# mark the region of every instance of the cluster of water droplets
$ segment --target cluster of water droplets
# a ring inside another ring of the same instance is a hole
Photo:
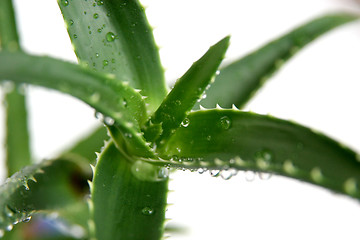
[[[108,126],[110,126],[114,125],[115,121],[114,119],[108,116],[104,116],[101,112],[96,111],[95,113],[95,117],[102,122]]]
[[[19,192],[22,197],[24,195],[23,188],[26,192],[30,190],[28,183],[30,181],[36,181],[33,177],[28,178],[26,177],[15,178],[20,174],[16,174],[12,177],[7,179],[7,181],[2,185],[0,190],[2,194],[1,195],[0,204],[3,208],[0,211],[0,238],[5,234],[5,231],[11,231],[14,225],[18,224],[20,222],[30,222],[31,218],[32,211],[26,210],[21,210],[10,206],[9,204],[11,204],[13,195],[15,192]],[[27,207],[31,209],[31,205]]]

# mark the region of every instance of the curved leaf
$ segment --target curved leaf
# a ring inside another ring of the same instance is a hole
[[[157,181],[147,181],[138,179],[133,173],[134,171],[133,167],[121,153],[115,147],[112,142],[105,147],[98,160],[91,189],[92,195],[92,206],[93,218],[95,222],[95,234],[97,240],[119,239],[126,240],[158,240],[162,238],[165,214],[167,189],[167,176]]]
[[[280,69],[284,62],[293,56],[298,50],[325,33],[335,28],[344,24],[358,19],[358,16],[345,13],[337,13],[323,16],[313,20],[283,36],[267,44],[261,48],[238,60],[221,69],[219,74],[216,78],[214,82],[206,93],[208,96],[199,103],[206,108],[213,108],[218,103],[221,107],[230,108],[234,104],[239,108],[243,107],[246,103],[256,92],[273,73]]]
[[[153,125],[161,125],[161,136],[153,136],[146,138],[150,141],[154,141],[154,138],[159,137],[157,140],[158,143],[167,139],[175,129],[179,127],[182,122],[193,107],[197,100],[199,100],[205,89],[209,84],[211,80],[215,75],[217,69],[223,59],[229,44],[230,37],[226,37],[220,41],[209,49],[204,56],[194,63],[191,67],[176,83],[174,87],[161,104],[152,117],[147,127],[153,129]],[[145,137],[150,134],[145,131]],[[153,132],[152,129],[149,132]]]
[[[27,119],[26,98],[23,92],[22,94],[16,86],[11,86],[9,90],[5,85],[4,87],[5,93],[4,102],[6,114],[6,158],[7,176],[11,175],[25,166],[31,164],[31,157],[29,139],[29,133],[27,123]],[[19,39],[17,31],[15,17],[12,0],[2,0],[0,3],[0,50],[14,51],[19,50]]]
[[[144,102],[140,94],[126,84],[116,80],[113,75],[94,72],[83,66],[69,63],[47,57],[38,57],[32,56],[19,52],[14,53],[4,52],[0,52],[0,80],[10,79],[16,83],[27,83],[41,86],[57,90],[71,95],[85,102],[103,114],[104,122],[109,125],[115,124],[124,135],[130,135],[133,137],[128,139],[129,146],[133,147],[139,155],[149,156],[151,152],[142,136],[138,134],[140,131],[139,124],[143,123],[146,119],[146,111]]]
[[[87,179],[89,179],[91,170],[76,159],[56,159],[58,160],[46,161],[39,164],[29,166],[24,168],[6,180],[5,184],[0,187],[0,231],[11,230],[13,225],[23,221],[28,221],[32,213],[42,210],[55,210],[79,201],[83,201],[85,195],[88,191]]]
[[[297,124],[272,117],[260,115],[253,113],[230,110],[206,110],[193,112],[189,116],[189,125],[178,129],[162,149],[158,149],[164,159],[170,159],[169,166],[176,166],[194,169],[198,168],[215,169],[228,169],[233,168],[241,170],[249,170],[274,173],[309,182],[360,199],[360,156],[327,137]]]
[[[161,66],[158,50],[155,44],[151,29],[147,21],[143,7],[135,0],[131,1],[125,0],[83,1],[73,0],[59,1],[59,5],[67,25],[69,34],[80,62],[84,62],[95,69],[113,73],[120,81],[128,81],[132,87],[142,90],[142,95],[149,97],[145,100],[149,105],[149,109],[153,111],[158,107],[165,96],[167,92],[164,77],[163,70]]]

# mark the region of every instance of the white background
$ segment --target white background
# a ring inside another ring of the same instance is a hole
[[[187,227],[188,231],[186,236],[173,235],[172,239],[326,239],[359,239],[360,205],[347,197],[338,196],[319,188],[280,177],[273,177],[268,181],[260,180],[257,176],[253,182],[247,182],[244,175],[240,174],[227,181],[210,177],[208,173],[201,174],[186,172],[180,172],[173,175],[170,187],[175,191],[169,195],[169,202],[175,204],[168,209],[168,215],[173,219],[169,224]],[[248,0],[144,0],[150,22],[155,28],[154,32],[156,40],[161,49],[160,53],[168,81],[172,81],[182,75],[192,63],[206,51],[208,47],[230,33],[232,38],[226,61],[236,58],[252,50],[273,38],[314,17],[327,12],[342,9],[359,12],[360,4],[350,0]],[[333,31],[307,47],[291,60],[284,67],[263,89],[246,108],[259,113],[270,113],[275,116],[296,121],[319,130],[360,152],[360,117],[359,113],[360,91],[360,23],[358,22]],[[36,159],[50,158],[98,123],[94,117],[94,111],[82,103],[70,97],[50,91],[31,87],[29,93],[30,123],[33,153]],[[22,43],[26,51],[36,54],[44,54],[76,62],[63,22],[55,0],[15,0]],[[1,122],[3,125],[3,112],[1,112]],[[3,138],[3,126],[0,133]]]

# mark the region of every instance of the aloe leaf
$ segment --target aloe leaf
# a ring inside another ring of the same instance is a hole
[[[149,109],[153,111],[158,107],[163,99],[166,95],[167,91],[164,79],[163,70],[161,66],[158,50],[155,44],[151,29],[147,21],[143,7],[135,0],[131,1],[125,0],[85,1],[69,0],[58,0],[60,8],[63,14],[71,40],[75,48],[75,52],[80,62],[84,62],[95,69],[104,71],[115,74],[117,78],[122,81],[128,81],[131,86],[137,89],[141,89],[142,96],[147,96],[146,102],[149,104]]]
[[[220,41],[209,49],[199,60],[195,62],[187,72],[176,82],[174,87],[164,100],[160,106],[155,112],[147,126],[148,130],[145,127],[145,137],[154,142],[154,138],[158,137],[157,142],[165,141],[175,129],[179,127],[182,122],[193,107],[196,102],[200,99],[205,89],[209,84],[214,76],[224,56],[229,44],[230,37],[226,37]],[[152,136],[153,125],[161,125],[161,136]]]
[[[2,234],[4,230],[11,230],[13,225],[23,221],[28,221],[32,214],[41,210],[54,210],[79,201],[83,201],[84,196],[88,191],[87,179],[89,178],[91,170],[78,164],[77,159],[56,159],[58,160],[46,161],[39,164],[29,166],[24,168],[7,179],[5,183],[0,188],[0,231]]]
[[[247,102],[266,81],[272,74],[279,70],[282,65],[286,61],[302,48],[320,36],[333,29],[344,24],[358,19],[358,16],[346,13],[337,13],[323,16],[315,19],[299,27],[287,34],[267,44],[259,49],[236,61],[224,67],[220,70],[220,74],[216,77],[215,81],[211,86],[206,93],[208,96],[199,103],[206,108],[213,108],[217,104],[225,108],[231,108],[233,103],[239,108],[243,107]]]
[[[19,38],[16,25],[14,9],[13,7],[12,0],[2,0],[0,3],[0,50],[16,51],[20,49],[19,42]]]
[[[137,165],[132,165],[127,160],[117,149],[113,143],[109,143],[101,154],[95,169],[93,182],[91,187],[92,199],[92,210],[94,222],[96,239],[101,240],[115,239],[130,240],[156,240],[161,239],[163,232],[163,227],[165,215],[167,188],[167,176],[156,181],[149,181],[141,180],[133,174]]]
[[[6,156],[7,176],[10,176],[23,167],[31,163],[31,157],[29,139],[29,133],[28,129],[27,120],[26,97],[17,91],[16,87],[15,89],[10,92],[6,93],[5,97],[6,121]]]
[[[171,159],[167,163],[171,166],[194,169],[200,168],[226,170],[230,169],[249,170],[274,173],[305,181],[360,199],[360,155],[329,138],[315,131],[291,122],[253,113],[230,110],[214,110],[195,111],[189,114],[189,123],[187,127],[180,127],[159,151],[164,159]]]
[[[13,86],[8,82],[8,89],[4,85],[5,93],[4,101],[6,114],[6,156],[7,176],[11,175],[25,166],[31,164],[31,156],[29,142],[29,133],[27,123],[27,119],[26,98],[24,94],[20,92],[17,86]],[[4,0],[0,2],[0,49],[10,51],[15,51],[19,50],[19,40],[16,25],[13,6],[11,0]]]
[[[142,96],[131,87],[126,84],[116,80],[113,75],[93,71],[83,66],[69,63],[51,58],[47,57],[38,57],[19,52],[14,53],[4,52],[0,52],[0,80],[10,79],[16,83],[25,83],[37,85],[57,90],[64,93],[69,94],[83,101],[93,107],[100,113],[96,114],[101,117],[107,125],[116,125],[123,135],[133,136],[126,139],[130,150],[137,151],[137,154],[147,156],[152,153],[145,142],[140,132],[139,124],[143,123],[146,119],[146,109]]]

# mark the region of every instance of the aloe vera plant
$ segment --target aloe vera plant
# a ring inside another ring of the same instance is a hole
[[[6,239],[160,239],[164,237],[169,175],[174,170],[209,171],[213,175],[228,179],[238,171],[249,171],[279,175],[307,182],[347,196],[356,200],[360,199],[360,159],[359,154],[326,136],[299,124],[274,117],[241,110],[265,81],[299,50],[323,34],[339,26],[357,20],[358,15],[347,13],[335,13],[322,16],[310,21],[253,52],[224,66],[220,66],[229,45],[230,36],[226,36],[216,43],[181,76],[170,91],[167,86],[157,47],[143,7],[137,0],[113,0],[95,1],[58,0],[59,5],[78,60],[78,64],[44,56],[37,56],[24,52],[19,43],[12,4],[11,0],[1,0],[0,5],[0,78],[6,91],[7,129],[7,180],[0,188],[0,235]],[[99,128],[54,159],[35,163],[31,156],[27,126],[26,110],[23,84],[41,86],[70,95],[86,103],[96,111],[96,117],[102,121],[104,126]],[[33,238],[24,236],[30,231],[27,225],[48,221],[56,213],[56,226],[62,226],[65,231],[55,234],[44,233]]]

